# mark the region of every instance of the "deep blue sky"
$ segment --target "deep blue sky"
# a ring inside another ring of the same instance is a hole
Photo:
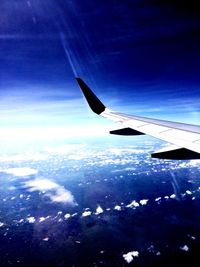
[[[78,75],[82,77],[103,100],[111,108],[134,114],[184,121],[191,123],[199,123],[200,105],[200,10],[196,0],[186,1],[127,0],[92,1],[86,0],[75,0],[71,1],[63,0],[19,0],[0,0],[0,110],[0,128],[11,127],[50,127],[70,125],[98,123],[97,118],[88,111],[75,81],[72,65]],[[71,66],[69,60],[69,55],[71,59]],[[100,119],[99,123],[104,123]]]

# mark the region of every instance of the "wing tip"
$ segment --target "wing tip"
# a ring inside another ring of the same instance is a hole
[[[77,81],[79,86],[89,105],[93,112],[94,112],[99,115],[104,111],[106,107],[104,105],[97,97],[88,86],[80,77],[75,77],[76,81]]]
[[[162,150],[155,152],[152,155],[151,153],[152,158],[166,159],[173,160],[191,160],[200,159],[200,153],[198,153],[194,151],[184,148],[180,148],[182,147],[179,148]]]

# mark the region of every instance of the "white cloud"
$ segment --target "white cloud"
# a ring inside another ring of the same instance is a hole
[[[42,240],[47,242],[48,240],[49,242],[49,238],[47,237],[43,238]]]
[[[77,153],[77,151],[84,150],[86,149],[86,145],[84,144],[69,144],[65,145],[57,147],[47,147],[46,150],[48,153],[53,154],[57,154],[62,155],[73,153]]]
[[[124,260],[128,263],[131,263],[134,257],[138,257],[139,256],[139,252],[137,251],[133,251],[131,252],[126,253],[128,254],[123,254],[123,256]]]
[[[91,215],[93,213],[90,211],[85,211],[82,213],[82,217],[86,217]]]
[[[95,212],[96,215],[103,213],[103,210],[99,205],[96,210],[96,214]]]
[[[117,205],[114,207],[114,211],[115,210],[121,211],[121,206]]]
[[[131,208],[139,207],[139,203],[134,200],[131,202],[131,203],[126,206],[126,207]]]
[[[199,158],[198,160],[191,160],[187,162],[187,165],[190,165],[185,167],[199,167],[200,162]]]
[[[35,218],[33,217],[28,217],[27,220],[29,223],[34,223],[35,222]]]
[[[195,240],[197,238],[194,236],[189,235],[187,236],[191,238],[189,239]]]
[[[35,191],[39,191],[44,192],[46,196],[48,196],[51,200],[51,201],[55,202],[68,203],[74,205],[76,204],[74,197],[71,192],[66,189],[62,186],[48,179],[42,178],[41,179],[37,178],[37,179],[29,181],[26,181],[24,184],[27,189],[31,192]]]
[[[25,176],[33,175],[38,173],[39,172],[35,169],[27,167],[22,167],[20,168],[14,168],[4,169],[0,170],[0,172],[5,172],[3,173],[11,174],[18,177]]]
[[[68,219],[72,216],[69,214],[65,214],[64,217],[66,219]]]
[[[38,178],[34,180],[27,181],[23,184],[25,184],[25,187],[29,187],[29,191],[31,192],[36,191],[43,191],[55,189],[58,187],[59,187],[59,185],[52,181],[48,179],[40,179]]]
[[[39,222],[43,222],[45,219],[46,218],[43,217],[39,218]]]
[[[146,151],[144,150],[139,149],[135,148],[131,148],[132,147],[128,148],[112,148],[108,149],[108,153],[109,152],[115,155],[116,156],[124,155],[125,154],[129,154],[131,155],[140,153],[144,153]]]
[[[12,191],[17,189],[16,188],[15,186],[14,186],[10,186],[8,189]]]
[[[91,163],[94,165],[94,164],[98,164],[100,166],[109,165],[107,164],[118,165],[125,165],[133,162],[132,158],[125,158],[127,159],[123,158],[125,159],[119,158],[103,158],[102,156],[102,159],[99,155],[99,159],[95,162]],[[87,164],[90,165],[92,164]],[[117,171],[112,171],[115,172]]]
[[[179,248],[184,251],[188,251],[189,249],[190,248],[186,245],[183,246]]]
[[[21,154],[7,155],[1,155],[0,158],[0,162],[6,162],[15,161],[13,162],[20,161],[37,161],[44,160],[48,159],[49,156],[47,154],[37,153],[31,154],[27,154],[19,153]]]
[[[63,187],[59,187],[59,189],[58,187],[54,194],[50,194],[49,196],[52,201],[55,202],[59,202],[66,203],[75,204],[74,197],[71,192],[67,190]]]
[[[161,200],[161,197],[159,197],[154,200],[157,202]]]
[[[148,201],[148,199],[144,199],[139,201],[141,205],[146,205]]]

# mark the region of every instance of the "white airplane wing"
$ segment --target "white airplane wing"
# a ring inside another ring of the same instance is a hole
[[[172,144],[173,146],[158,151],[152,154],[152,157],[166,159],[200,159],[200,126],[182,123],[161,120],[124,114],[113,111],[105,107],[104,105],[91,90],[85,83],[81,78],[76,78],[80,88],[82,91],[91,109],[97,114],[116,122],[120,122],[123,126],[122,128],[110,132],[111,134],[122,135],[137,135],[146,134],[162,140]]]

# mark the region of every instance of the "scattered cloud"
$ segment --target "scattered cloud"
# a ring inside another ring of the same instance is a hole
[[[43,238],[42,240],[47,242],[48,240],[49,242],[49,238],[47,237]]]
[[[0,162],[8,162],[15,161],[13,162],[20,161],[35,161],[46,160],[48,159],[48,155],[43,153],[35,153],[31,154],[33,153],[26,154],[22,153],[18,153],[18,154],[5,155],[1,155],[0,158]]]
[[[141,205],[146,205],[148,201],[148,199],[144,199],[139,201]]]
[[[126,253],[128,254],[123,254],[123,256],[124,260],[128,263],[131,263],[133,261],[134,257],[138,257],[139,256],[139,252],[137,251],[134,251],[130,252]]]
[[[3,173],[11,174],[18,177],[25,176],[33,175],[38,173],[38,170],[32,168],[26,167],[22,167],[20,168],[14,168],[4,169],[0,170],[0,172],[5,172]]]
[[[68,213],[64,215],[64,217],[65,219],[69,219],[71,216],[72,215]]]
[[[117,205],[114,207],[114,211],[115,210],[121,211],[121,206]]]
[[[85,211],[82,213],[82,217],[86,217],[91,215],[93,213],[90,211]]]
[[[43,191],[55,189],[58,187],[58,186],[59,185],[54,182],[48,179],[42,179],[36,178],[36,179],[25,182],[25,186],[28,187],[29,187],[29,191],[31,192],[36,191]]]
[[[30,192],[36,191],[40,191],[44,193],[45,195],[49,197],[52,202],[69,203],[67,204],[75,205],[76,203],[74,199],[74,197],[70,191],[66,189],[62,186],[48,179],[42,178],[36,178],[36,179],[28,181],[25,182],[24,185]]]
[[[126,206],[126,207],[130,208],[134,208],[139,207],[139,203],[134,200],[131,202],[131,203]]]
[[[107,150],[109,151],[107,152],[111,152],[110,153],[115,155],[116,156],[124,155],[126,152],[126,154],[130,154],[131,155],[136,153],[136,154],[140,153],[144,153],[145,151],[145,150],[134,148],[111,148]]]
[[[103,213],[103,210],[100,205],[99,205],[96,210],[96,214],[95,212],[96,215]]]
[[[46,220],[46,218],[44,217],[40,217],[39,220],[39,222],[42,222]]]
[[[69,203],[74,205],[75,204],[74,197],[71,192],[67,190],[63,187],[58,187],[54,193],[52,194],[48,194],[48,195],[53,202],[56,202]]]
[[[179,248],[184,251],[188,251],[189,249],[190,248],[186,245],[183,246]]]
[[[29,223],[34,223],[36,221],[35,217],[28,217],[27,220]]]
[[[158,197],[154,200],[157,202],[161,200],[163,198],[159,197]]]
[[[76,153],[80,151],[81,150],[87,149],[87,148],[86,144],[85,144],[79,143],[81,144],[66,144],[61,146],[53,147],[48,147],[47,146],[46,151],[51,154],[56,154],[63,155],[71,153]]]

